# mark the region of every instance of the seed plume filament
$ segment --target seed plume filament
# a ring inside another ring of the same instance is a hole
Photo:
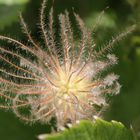
[[[50,98],[44,98],[44,99],[31,102],[27,102],[27,101],[22,102],[20,100],[16,100],[16,102],[20,102],[22,103],[21,104],[10,106],[6,106],[0,105],[1,108],[16,108],[26,106],[37,103],[45,104],[43,103],[50,102],[51,101],[53,97],[48,97]]]
[[[37,90],[33,91],[33,90],[28,91],[24,90],[26,91],[22,90],[21,92],[21,89],[16,89],[12,91],[12,94],[26,94],[24,95],[29,94],[33,95],[38,94],[36,95],[43,94],[47,94],[48,92],[48,88],[47,86],[47,90],[43,90],[39,91],[41,90],[35,91]],[[11,90],[7,90],[2,88],[0,88],[1,91],[6,92],[11,92]],[[2,95],[2,94],[1,93],[1,95]]]
[[[3,83],[9,84],[17,87],[43,87],[49,85],[47,84],[17,84],[15,83],[2,78],[0,78],[0,81]]]

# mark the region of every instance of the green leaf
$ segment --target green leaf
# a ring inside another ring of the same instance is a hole
[[[136,140],[136,139],[132,131],[126,128],[122,123],[114,121],[109,122],[99,119],[98,119],[94,122],[88,121],[86,120],[82,121],[78,124],[75,125],[69,129],[67,129],[59,133],[51,135],[46,135],[44,139],[43,137],[43,140]]]

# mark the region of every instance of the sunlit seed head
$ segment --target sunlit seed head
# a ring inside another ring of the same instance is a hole
[[[58,44],[55,35],[53,24],[53,9],[50,10],[47,27],[45,24],[45,19],[44,15],[45,10],[46,0],[43,0],[40,16],[40,28],[42,33],[41,36],[44,41],[44,48],[34,40],[24,20],[20,14],[20,16],[22,27],[28,38],[31,47],[17,40],[4,36],[0,36],[0,40],[6,41],[9,44],[16,49],[11,51],[11,50],[5,47],[0,46],[0,58],[4,65],[1,66],[0,71],[1,76],[0,79],[0,96],[4,98],[6,104],[0,106],[2,108],[11,108],[16,115],[23,120],[33,122],[39,121],[43,123],[46,123],[54,117],[56,118],[58,128],[61,129],[67,124],[72,124],[82,119],[92,119],[96,116],[100,117],[108,103],[106,100],[106,95],[111,94],[118,94],[121,86],[118,82],[118,76],[114,74],[109,74],[103,77],[103,73],[112,65],[117,64],[117,58],[112,54],[108,53],[114,44],[133,31],[135,27],[133,26],[109,41],[109,43],[98,51],[95,48],[94,40],[92,36],[93,30],[89,30],[81,19],[77,14],[74,14],[76,21],[81,32],[81,38],[76,43],[73,34],[73,30],[69,19],[69,15],[67,11],[63,14],[59,14],[60,28],[60,49],[58,49]],[[23,55],[22,51],[28,53]]]

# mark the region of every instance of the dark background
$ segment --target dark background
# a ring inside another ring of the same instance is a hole
[[[73,19],[72,14],[73,10],[80,15],[86,24],[90,28],[92,28],[97,18],[101,11],[105,9],[109,6],[102,18],[102,20],[95,35],[96,39],[97,45],[101,46],[110,39],[113,35],[122,31],[127,27],[134,24],[137,24],[137,28],[134,32],[119,43],[118,43],[113,51],[119,58],[119,64],[112,69],[116,74],[120,75],[120,82],[122,86],[121,93],[118,95],[112,98],[110,109],[105,112],[104,117],[107,120],[115,120],[119,121],[123,123],[128,127],[132,126],[137,134],[140,135],[140,23],[140,0],[54,0],[54,2],[49,0],[48,6],[48,10],[51,4],[54,8],[55,19],[57,15],[67,9],[70,13],[72,19]],[[0,0],[0,35],[9,35],[14,38],[17,38],[24,41],[25,39],[24,35],[22,34],[18,18],[19,11],[22,11],[26,21],[32,31],[32,34],[37,38],[38,34],[37,23],[38,25],[39,9],[42,0],[11,0],[11,3],[7,0]],[[42,125],[38,123],[30,125],[23,122],[18,119],[15,115],[8,111],[0,110],[0,140],[35,140],[38,134],[47,133],[51,131],[49,125]],[[56,21],[56,29],[57,27],[57,19]]]

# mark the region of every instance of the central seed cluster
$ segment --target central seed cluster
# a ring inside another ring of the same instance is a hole
[[[65,94],[69,94],[73,93],[77,95],[78,93],[83,92],[89,92],[90,85],[91,79],[87,78],[88,74],[87,76],[88,72],[86,68],[86,65],[85,65],[82,67],[75,66],[76,65],[72,64],[73,66],[70,66],[71,64],[67,63],[65,68],[63,67],[62,66],[59,70],[59,73],[56,78],[54,84],[55,82],[56,87],[58,90],[58,92]]]

